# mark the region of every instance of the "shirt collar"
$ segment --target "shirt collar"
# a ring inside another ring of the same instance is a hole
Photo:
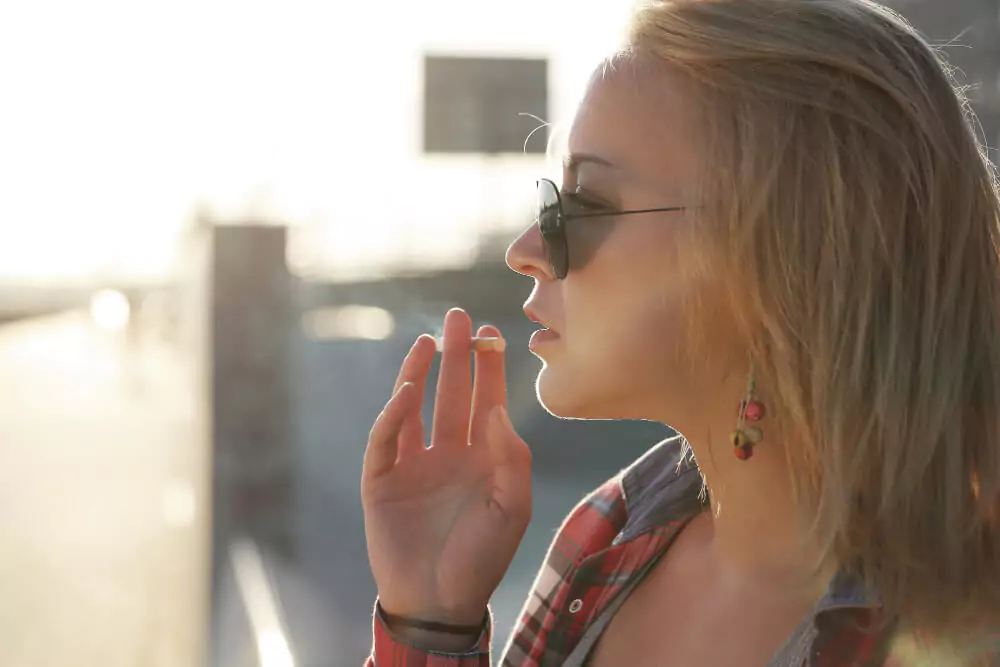
[[[656,527],[672,522],[686,521],[702,511],[707,505],[707,496],[703,492],[703,480],[682,436],[675,436],[658,443],[626,469],[621,475],[621,487],[625,502],[627,519],[620,535],[620,541],[629,540]]]

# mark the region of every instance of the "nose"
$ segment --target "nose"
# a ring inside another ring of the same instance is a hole
[[[510,269],[520,274],[540,280],[545,279],[554,280],[541,234],[536,224],[532,224],[514,240],[508,248],[506,254],[506,262]]]

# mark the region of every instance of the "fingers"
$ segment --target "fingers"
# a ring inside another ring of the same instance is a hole
[[[470,437],[471,444],[485,443],[489,425],[489,415],[495,406],[506,406],[505,356],[502,352],[486,351],[476,351],[475,356],[475,375],[472,399]],[[481,326],[476,336],[502,338],[500,331],[495,326]]]
[[[435,401],[433,429],[431,447],[463,447],[468,444],[471,403],[471,360],[469,352],[471,342],[472,324],[468,314],[457,308],[447,312],[444,324],[444,345]]]
[[[413,384],[416,395],[413,399],[417,407],[411,417],[405,420],[399,436],[399,456],[404,457],[413,452],[424,450],[424,426],[421,414],[421,410],[424,400],[426,380],[436,353],[436,343],[431,335],[425,334],[417,338],[402,364],[394,388],[395,393],[406,381]]]
[[[371,430],[364,458],[362,479],[373,479],[384,474],[393,468],[397,457],[397,444],[399,435],[408,414],[413,409],[416,395],[415,386],[405,382],[394,394],[376,420]]]
[[[424,382],[432,364],[435,355],[436,343],[433,337],[429,334],[422,334],[416,340],[404,359],[395,383],[393,391],[397,391],[404,382],[412,382],[416,385],[420,382]],[[423,393],[423,388],[418,386],[417,389]]]

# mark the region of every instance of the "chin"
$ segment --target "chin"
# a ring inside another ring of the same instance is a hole
[[[553,416],[564,419],[604,420],[617,418],[609,408],[608,402],[592,391],[598,383],[577,378],[566,377],[559,374],[546,364],[540,371],[535,385],[537,398],[542,407]]]

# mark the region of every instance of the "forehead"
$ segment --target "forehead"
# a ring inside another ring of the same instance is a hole
[[[676,184],[690,174],[695,154],[694,125],[691,121],[692,104],[681,77],[650,57],[632,55],[600,65],[594,73],[575,117],[568,139],[569,154],[594,154],[611,161],[627,178],[641,180],[646,185],[660,186]]]

